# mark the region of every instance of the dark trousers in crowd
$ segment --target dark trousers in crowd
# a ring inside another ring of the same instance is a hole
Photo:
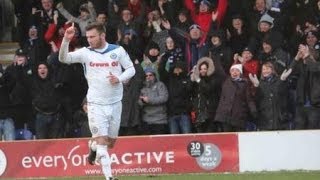
[[[44,139],[61,138],[63,137],[64,131],[65,130],[63,127],[64,122],[59,113],[49,115],[38,112],[36,115],[35,125],[36,133],[36,138],[39,139]]]
[[[168,134],[168,125],[166,124],[148,124],[144,122],[142,126],[142,134],[147,135],[153,135]]]
[[[190,133],[191,131],[191,121],[188,115],[186,114],[182,114],[180,115],[174,115],[170,117],[169,116],[168,122],[169,120],[169,125],[170,133],[173,134],[183,134]]]
[[[320,107],[308,106],[299,106],[296,108],[295,125],[295,129],[299,130],[302,129],[319,129],[320,127]]]

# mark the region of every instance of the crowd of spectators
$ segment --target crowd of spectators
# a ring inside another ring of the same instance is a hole
[[[124,83],[123,108],[120,135],[131,135],[251,131],[305,129],[320,129],[320,73],[319,50],[320,0],[298,0],[294,1],[284,0],[153,0],[26,0],[13,1],[18,22],[14,36],[20,47],[16,52],[13,63],[5,68],[0,65],[0,129],[4,140],[25,139],[30,138],[30,130],[36,139],[79,137],[90,137],[86,113],[86,97],[87,85],[81,64],[66,65],[59,62],[58,54],[65,29],[74,22],[77,28],[77,35],[70,44],[71,51],[86,46],[85,27],[92,22],[97,21],[104,24],[106,28],[106,38],[109,43],[120,45],[126,49],[136,69],[136,75],[129,81]]]

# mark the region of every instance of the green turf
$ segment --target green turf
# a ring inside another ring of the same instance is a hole
[[[277,172],[253,173],[231,174],[190,174],[172,175],[150,176],[133,176],[119,177],[120,180],[320,180],[320,171],[315,171],[317,172]],[[66,178],[49,178],[46,180],[74,180],[78,179],[83,180],[102,180],[105,178],[101,177],[94,177],[89,177]]]

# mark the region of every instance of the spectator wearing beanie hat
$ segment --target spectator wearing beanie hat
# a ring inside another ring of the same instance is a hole
[[[161,58],[160,53],[160,49],[158,45],[158,44],[153,41],[151,41],[147,46],[144,53],[143,60],[141,63],[143,70],[146,70],[146,68],[151,68],[153,69],[155,74],[156,74],[157,79],[159,79],[159,74],[158,69]]]
[[[184,51],[184,57],[186,58],[188,73],[192,70],[193,66],[195,66],[200,58],[204,56],[201,49],[202,49],[205,44],[205,40],[199,25],[197,24],[192,24],[189,28],[189,34],[185,34],[178,31],[174,28],[171,28],[171,25],[169,21],[163,21],[162,24],[165,28],[169,30],[169,34],[177,44],[179,44]]]
[[[233,64],[230,69],[230,76],[223,82],[220,100],[215,117],[215,121],[218,122],[218,127],[219,131],[224,132],[235,132],[244,131],[250,117],[257,117],[257,112],[255,104],[254,99],[249,89],[250,85],[248,81],[242,78],[242,64]]]

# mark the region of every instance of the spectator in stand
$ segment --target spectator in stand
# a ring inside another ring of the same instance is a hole
[[[138,102],[140,95],[140,91],[143,86],[143,83],[145,79],[145,74],[137,58],[134,58],[134,56],[131,56],[133,61],[134,67],[136,71],[136,72],[135,76],[130,79],[129,81],[124,83],[123,97],[122,102],[123,106],[121,118],[120,130],[119,132],[120,136],[131,135],[136,135],[141,134],[141,122],[142,124],[141,118],[140,105],[136,102]]]
[[[149,67],[144,70],[146,78],[144,85],[140,92],[140,96],[138,102],[141,107],[142,112],[143,130],[146,134],[154,135],[163,134],[168,134],[167,117],[167,110],[166,105],[168,98],[168,92],[167,88],[163,82],[157,80],[154,68]]]
[[[145,50],[144,57],[143,55],[143,60],[141,63],[141,65],[144,71],[148,67],[153,69],[157,79],[161,79],[159,78],[159,74],[158,67],[161,60],[160,52],[160,48],[159,48],[158,44],[152,41],[147,45],[147,46]]]
[[[251,114],[252,117],[257,117],[257,112],[255,103],[253,98],[249,90],[249,85],[247,80],[242,78],[242,64],[233,64],[230,69],[230,76],[224,82],[222,88],[220,100],[218,107],[216,112],[215,121],[220,123],[219,131],[226,132],[233,132],[244,131],[246,127],[247,122]]]
[[[146,1],[140,0],[128,0],[127,5],[128,8],[131,12],[133,16],[133,19],[139,22],[141,22],[145,20],[146,12],[146,7],[147,9],[145,2]]]
[[[171,37],[170,36],[166,38],[166,44],[165,42],[166,49],[165,53],[161,56],[161,59],[159,65],[159,71],[160,81],[165,82],[163,83],[167,84],[169,79],[168,75],[172,72],[173,72],[173,69],[178,61],[185,62],[184,55],[182,49],[179,47],[177,45]],[[182,69],[185,70],[187,69]]]
[[[192,108],[195,115],[193,122],[194,122],[194,130],[199,133],[212,132],[216,131],[214,122],[214,119],[220,98],[222,83],[225,77],[224,73],[215,70],[220,68],[214,64],[212,59],[207,57],[202,57],[194,67],[191,75],[190,75],[192,83],[192,92],[191,96],[193,108]]]
[[[127,8],[124,8],[121,12],[121,19],[118,25],[117,30],[117,37],[118,37],[117,41],[121,41],[122,37],[124,36],[126,31],[129,30],[133,33],[137,35],[137,38],[139,38],[142,33],[142,31],[140,27],[143,23],[138,20],[133,19],[133,16],[131,10]],[[143,40],[138,40],[141,41]]]
[[[285,46],[284,44],[283,35],[281,34],[273,28],[274,26],[274,18],[273,18],[268,14],[264,14],[261,18],[258,24],[258,30],[256,34],[250,39],[249,45],[252,47],[257,47],[259,48],[255,48],[254,51],[260,51],[262,47],[262,43],[263,39],[268,37],[269,36],[273,36],[277,41],[279,47],[281,46]]]
[[[26,40],[21,48],[27,53],[28,60],[28,64],[32,66],[32,68],[37,68],[35,67],[38,63],[46,61],[47,57],[49,53],[50,52],[49,47],[44,40],[43,35],[44,34],[39,34],[38,29],[36,26],[32,25],[33,26],[30,26],[28,34],[28,39]]]
[[[70,136],[72,137],[91,137],[91,132],[89,128],[88,119],[88,114],[87,116],[88,111],[87,106],[87,100],[85,97],[81,105],[81,109],[78,110],[74,113],[73,118],[73,122],[71,126],[70,127],[70,132],[68,132],[74,136]],[[80,132],[77,132],[78,131]]]
[[[295,121],[295,129],[319,129],[320,127],[319,118],[320,120],[320,103],[319,99],[320,95],[320,77],[319,75],[320,71],[320,67],[319,58],[317,59],[312,55],[310,50],[308,46],[300,44],[299,49],[295,57],[290,66],[293,70],[292,74],[294,74],[298,77],[297,82],[297,91],[296,89],[297,97]]]
[[[258,60],[260,61],[260,65],[261,65],[268,61],[273,63],[273,69],[277,75],[281,75],[282,72],[288,67],[290,58],[289,53],[285,52],[278,42],[277,44],[278,39],[272,35],[265,37],[262,42],[262,51],[258,56]]]
[[[32,19],[30,23],[36,25],[39,29],[39,36],[43,36],[43,35],[46,31],[48,27],[48,25],[52,23],[54,14],[57,13],[54,11],[58,11],[54,8],[53,4],[54,4],[53,0],[41,0],[41,8],[37,7],[37,4],[33,4],[36,5],[32,7],[32,14],[31,19]]]
[[[201,29],[199,25],[195,24],[191,25],[189,28],[189,34],[180,34],[175,28],[171,28],[171,25],[169,21],[165,20],[163,22],[162,20],[162,25],[167,29],[169,30],[169,34],[177,44],[178,45],[184,50],[184,56],[186,59],[188,72],[190,72],[192,68],[196,65],[200,57],[204,57],[201,53],[201,48],[203,48],[205,39],[202,35]]]
[[[113,22],[108,18],[107,13],[103,12],[98,12],[97,14],[96,21],[105,25],[106,31],[106,41],[110,43],[116,43],[117,39],[117,31],[115,27],[116,25],[111,23]]]
[[[160,14],[162,18],[166,19],[173,23],[174,22],[175,22],[176,15],[176,11],[179,6],[178,5],[177,7],[178,3],[177,1],[167,0],[151,0],[151,8],[156,8],[160,10]]]
[[[38,67],[37,71],[30,85],[32,97],[32,101],[33,107],[35,111],[35,127],[37,139],[62,138],[64,131],[63,123],[63,119],[61,119],[60,109],[61,105],[61,97],[59,97],[58,89],[60,86],[54,83],[51,78],[51,72],[48,65],[45,63],[41,63],[36,67]]]
[[[15,138],[15,127],[12,112],[12,108],[9,96],[9,89],[8,85],[9,85],[8,81],[9,81],[8,76],[4,71],[2,67],[2,64],[0,64],[0,136],[2,140],[7,141],[14,140]]]
[[[314,30],[311,30],[307,32],[304,37],[305,37],[305,43],[308,47],[311,55],[316,59],[318,59],[320,56],[320,47],[319,36],[319,32]]]
[[[27,57],[27,53],[22,49],[17,49],[14,58],[13,63],[6,68],[5,73],[7,78],[9,91],[10,102],[12,105],[13,118],[15,122],[15,128],[20,129],[24,128],[24,124],[28,123],[28,124],[32,123],[33,117],[32,110],[31,97],[29,89],[29,83],[31,79],[33,74],[33,70],[29,63]]]
[[[165,39],[168,35],[167,29],[166,31],[164,28],[163,26],[162,28],[162,18],[159,9],[155,9],[148,13],[148,21],[147,23],[143,34],[145,39],[148,40],[150,39],[158,44],[160,48],[160,54],[162,54],[165,50]]]
[[[53,19],[53,23],[50,23],[47,30],[44,35],[44,38],[46,42],[50,45],[51,45],[51,53],[57,53],[59,50],[61,45],[65,30],[71,25],[70,22],[63,23],[58,21],[59,16],[58,13],[54,13]],[[69,48],[72,50],[74,50],[77,39],[76,40],[76,36],[71,43]]]
[[[248,18],[250,33],[255,33],[257,30],[257,25],[259,22],[262,16],[268,12],[268,10],[266,4],[266,0],[255,0],[255,2],[253,8],[248,11],[246,17]]]
[[[86,39],[85,35],[86,30],[85,29],[88,24],[95,21],[97,15],[95,10],[91,1],[88,1],[88,3],[84,4],[81,5],[79,9],[80,15],[77,17],[72,16],[66,9],[64,9],[63,5],[61,2],[57,4],[56,8],[57,8],[62,15],[69,21],[77,23],[79,25],[81,33],[80,43],[84,46],[88,45]]]
[[[189,28],[193,23],[192,18],[191,20],[190,14],[188,10],[183,8],[183,9],[180,10],[176,19],[173,24],[173,28],[175,28],[177,32],[178,31],[182,31],[182,32],[178,34],[187,34],[189,32]]]
[[[216,9],[212,10],[211,10],[213,5],[210,1],[206,0],[202,0],[198,1],[200,2],[199,4],[195,4],[193,0],[184,0],[186,8],[191,12],[191,16],[194,22],[200,26],[202,31],[206,34],[206,33],[210,32],[210,30],[219,28],[221,25],[223,21],[223,19],[227,9],[227,0],[218,0],[216,5],[215,3],[215,5]]]
[[[285,81],[290,74],[293,69],[284,70],[280,77],[278,77],[276,70],[274,66],[273,62],[265,62],[262,66],[260,82],[256,75],[249,74],[249,77],[254,86],[257,87],[256,101],[258,116],[256,123],[258,130],[279,130],[283,128],[282,124],[288,121],[287,96],[288,90],[287,85]]]
[[[220,30],[214,30],[209,33],[207,37],[208,39],[206,44],[202,50],[203,51],[204,51],[202,54],[207,56],[213,59],[215,64],[218,63],[220,64],[219,68],[222,66],[222,69],[216,69],[216,70],[220,71],[224,71],[226,75],[227,74],[232,64],[232,58],[231,49],[226,44],[226,34],[222,29]]]
[[[189,79],[186,69],[186,62],[177,60],[172,65],[169,72],[165,71],[168,75],[167,74],[168,79],[166,81],[166,85],[168,89],[169,98],[167,103],[168,113],[168,120],[170,132],[172,134],[178,134],[191,133],[192,128],[190,115],[191,109],[191,82]],[[164,66],[160,68],[165,68]]]
[[[231,26],[227,31],[228,46],[230,46],[232,53],[233,54],[237,53],[241,53],[249,41],[250,37],[249,30],[245,23],[244,19],[245,18],[238,14],[231,16]]]
[[[249,78],[249,73],[254,74],[259,74],[259,61],[255,59],[253,59],[254,55],[254,51],[252,47],[248,46],[244,48],[241,54],[241,56],[238,54],[234,54],[234,64],[238,64],[238,63],[242,64],[242,66],[243,70],[241,74],[242,74],[242,78]]]

